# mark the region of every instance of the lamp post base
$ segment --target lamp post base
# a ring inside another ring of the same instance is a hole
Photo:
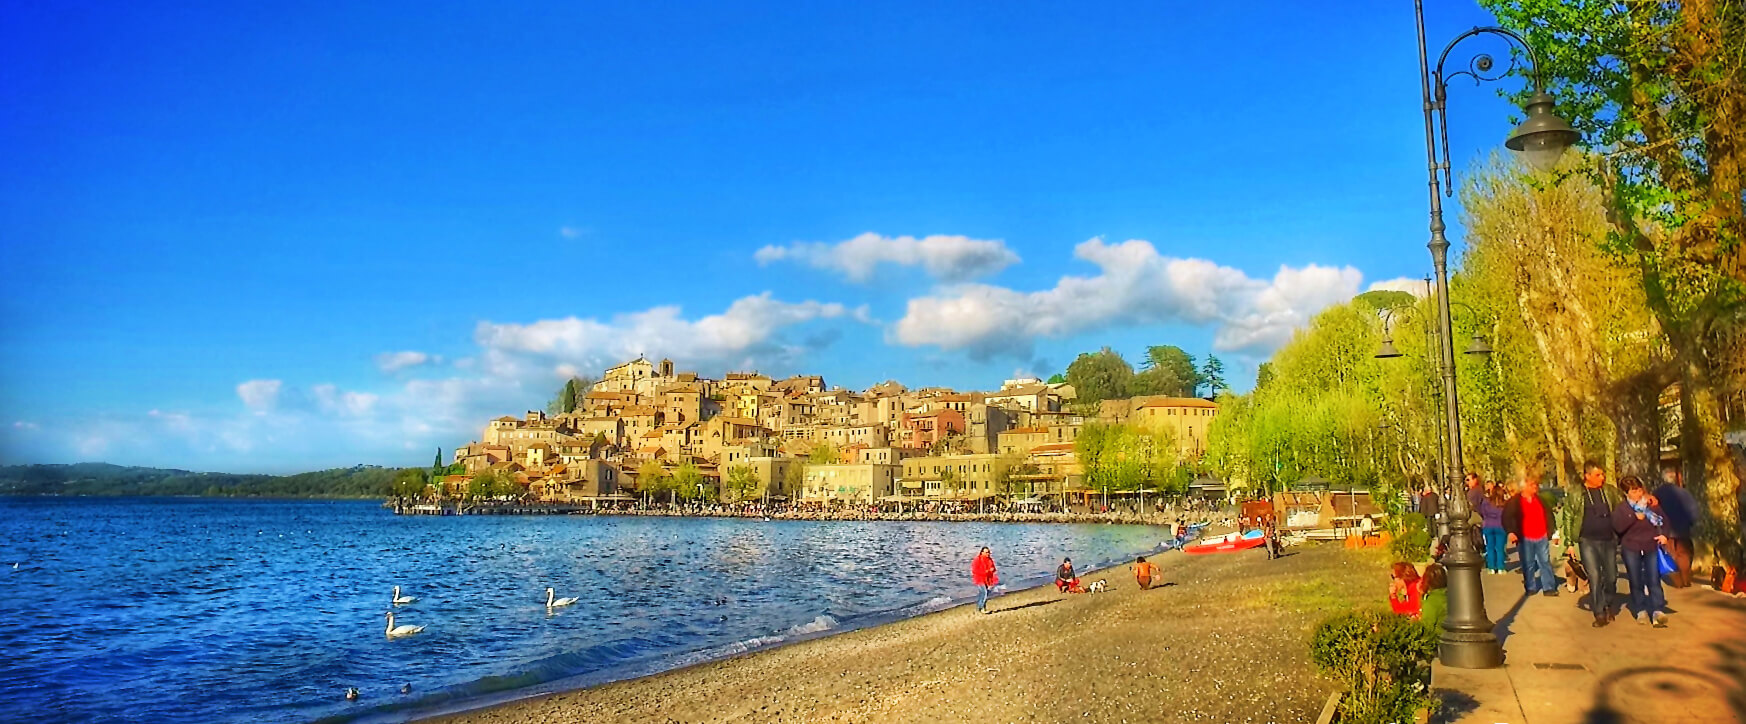
[[[1483,558],[1473,546],[1470,526],[1453,525],[1450,541],[1450,550],[1443,558],[1447,578],[1448,613],[1443,624],[1439,645],[1439,659],[1443,665],[1454,668],[1473,669],[1496,668],[1503,665],[1503,654],[1500,643],[1494,631],[1495,625],[1487,616],[1481,573]]]

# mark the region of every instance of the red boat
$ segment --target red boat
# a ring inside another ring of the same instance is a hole
[[[1187,546],[1182,549],[1186,554],[1201,554],[1231,552],[1249,549],[1261,546],[1265,543],[1265,537],[1258,529],[1248,533],[1239,535],[1234,533],[1214,540]]]

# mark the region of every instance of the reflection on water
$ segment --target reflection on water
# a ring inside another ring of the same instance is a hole
[[[0,498],[0,662],[0,720],[224,721],[405,718],[408,709],[426,710],[632,676],[847,628],[938,610],[971,595],[967,565],[979,545],[992,546],[1009,587],[1045,581],[1064,554],[1083,568],[1157,548],[1163,531],[1135,526],[952,523],[825,522],[609,517],[395,517],[371,503]],[[419,601],[395,608],[397,624],[426,625],[423,634],[391,641],[383,635],[393,585]],[[581,601],[551,612],[543,606],[547,586]],[[341,698],[350,685],[363,693],[356,703]]]

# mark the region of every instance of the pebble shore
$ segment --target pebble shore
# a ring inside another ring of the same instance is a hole
[[[1316,675],[1306,653],[1310,628],[1330,612],[1382,601],[1387,589],[1386,560],[1376,551],[1349,551],[1333,545],[1309,545],[1275,561],[1259,550],[1203,556],[1159,555],[1163,585],[1141,591],[1125,566],[1088,574],[1086,580],[1106,579],[1108,593],[1061,595],[1050,585],[1000,596],[991,602],[992,615],[977,614],[973,605],[632,680],[511,703],[438,719],[444,724],[529,724],[556,721],[654,722],[1312,722],[1335,685]]]

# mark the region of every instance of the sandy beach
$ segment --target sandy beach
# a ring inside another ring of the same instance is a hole
[[[1087,576],[1108,580],[1107,593],[1060,595],[1051,584],[993,599],[991,616],[976,613],[974,605],[633,680],[512,703],[434,720],[450,724],[494,724],[563,721],[658,722],[1155,722],[1300,722],[1313,720],[1335,685],[1316,676],[1306,654],[1309,628],[1327,613],[1361,603],[1381,603],[1388,584],[1381,553],[1325,545],[1302,547],[1274,562],[1258,550],[1199,557],[1173,552],[1152,559],[1162,567],[1164,585],[1141,591],[1125,566]]]

